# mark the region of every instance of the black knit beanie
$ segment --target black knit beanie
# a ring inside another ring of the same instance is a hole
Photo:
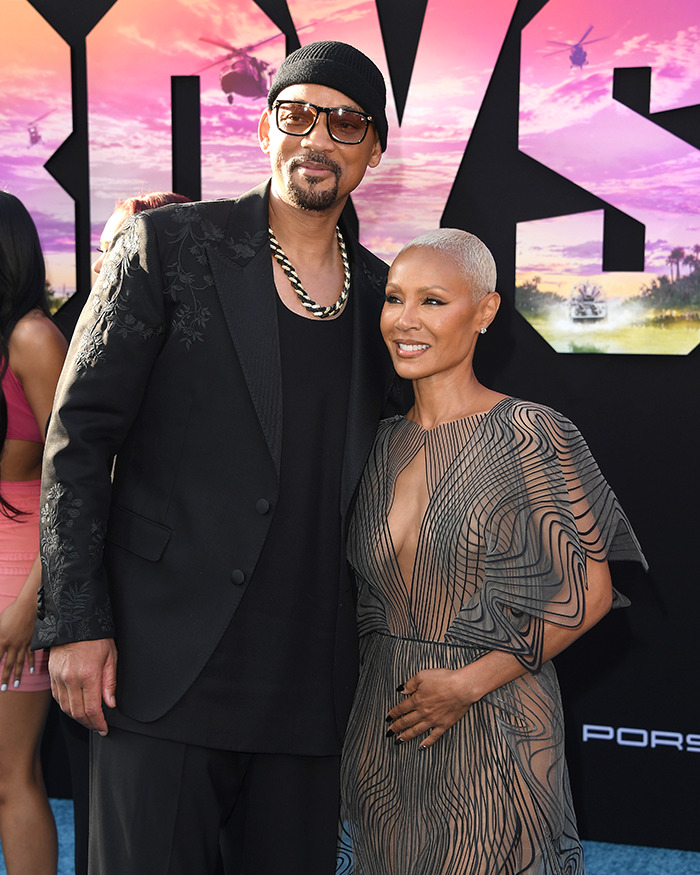
[[[378,134],[382,150],[386,150],[388,127],[385,111],[386,101],[386,87],[382,74],[373,61],[353,46],[338,41],[317,41],[304,46],[287,56],[275,75],[268,94],[267,105],[270,110],[279,93],[289,86],[297,84],[319,84],[341,92],[358,103],[363,110],[371,115]]]

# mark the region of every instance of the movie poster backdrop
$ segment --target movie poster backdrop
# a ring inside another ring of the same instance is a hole
[[[496,255],[503,309],[478,350],[480,377],[502,391],[550,404],[576,421],[631,519],[652,567],[648,576],[621,562],[614,567],[614,583],[632,598],[632,608],[614,613],[557,660],[564,690],[572,783],[584,838],[700,850],[692,814],[700,767],[700,722],[694,689],[699,665],[694,626],[700,601],[694,540],[697,527],[698,346],[700,335],[700,21],[695,0],[587,0],[460,0],[200,0],[4,0],[0,12],[0,185],[25,201],[39,228],[53,294],[66,302],[56,316],[68,333],[90,289],[90,264],[103,226],[118,199],[149,190],[174,189],[197,199],[239,195],[268,175],[268,159],[257,146],[257,125],[270,79],[288,51],[318,38],[351,41],[377,61],[388,82],[389,149],[352,198],[362,241],[388,262],[412,236],[439,225],[465,228],[480,235]]]

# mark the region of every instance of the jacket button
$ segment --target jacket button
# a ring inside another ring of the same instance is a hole
[[[245,573],[239,569],[235,569],[231,575],[231,579],[232,583],[236,585],[240,585],[244,583],[245,579]]]
[[[257,512],[260,514],[266,514],[270,509],[270,502],[265,499],[259,499],[256,503],[255,507]]]

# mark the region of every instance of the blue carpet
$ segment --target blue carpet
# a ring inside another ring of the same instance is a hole
[[[583,841],[585,859],[586,875],[700,875],[700,853],[685,851]]]
[[[58,800],[52,799],[51,804],[56,822],[59,841],[58,875],[74,875],[74,852],[73,805],[72,800]]]
[[[586,875],[700,875],[700,853],[585,841],[583,842],[586,865]],[[73,859],[74,847],[72,802],[68,800],[50,800],[56,820],[59,838],[59,860],[58,875],[74,875]],[[0,875],[6,875],[5,863],[0,857]]]

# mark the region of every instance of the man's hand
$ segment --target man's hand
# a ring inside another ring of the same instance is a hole
[[[108,729],[102,707],[102,702],[112,709],[115,705],[117,652],[114,640],[110,638],[76,642],[50,648],[49,669],[53,696],[64,712],[91,730],[95,730],[101,735],[107,735]]]

